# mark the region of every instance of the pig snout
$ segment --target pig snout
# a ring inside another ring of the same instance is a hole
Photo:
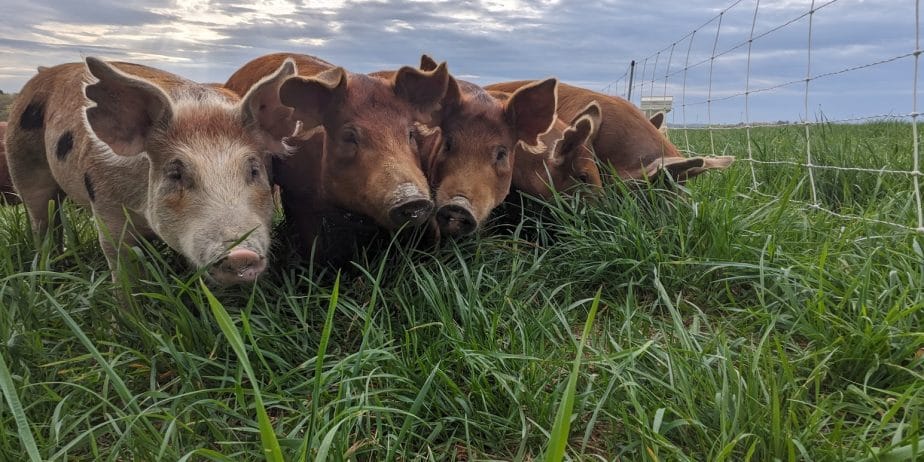
[[[257,278],[267,268],[267,262],[266,258],[249,249],[237,247],[233,249],[223,258],[214,264],[209,273],[215,281],[222,285],[228,286],[237,284],[250,283],[254,282]]]
[[[470,201],[466,198],[462,196],[455,196],[450,202],[441,206],[436,213],[436,219],[441,233],[456,237],[464,236],[473,233],[477,227],[477,221],[472,211],[472,207]]]
[[[399,227],[406,224],[413,226],[418,226],[424,224],[429,218],[434,207],[433,201],[430,199],[429,194],[422,191],[417,186],[410,183],[405,183],[398,188],[395,195],[395,199],[388,213],[390,220],[395,227]]]
[[[423,198],[418,198],[409,200],[392,208],[389,213],[390,220],[398,227],[404,224],[408,224],[412,226],[419,226],[428,220],[433,208],[433,203],[429,199]]]

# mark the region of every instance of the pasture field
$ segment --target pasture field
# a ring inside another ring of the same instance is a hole
[[[0,93],[0,121],[6,121],[9,116],[9,107],[12,103],[15,98],[16,94]]]
[[[88,212],[65,206],[65,249],[34,251],[23,207],[0,207],[0,460],[90,460],[265,460],[260,426],[271,426],[284,460],[542,460],[595,293],[602,288],[598,309],[581,354],[566,456],[572,460],[731,461],[922,460],[924,409],[924,234],[863,220],[839,218],[801,205],[811,197],[803,167],[757,165],[758,192],[753,191],[749,163],[739,161],[728,170],[700,176],[680,191],[665,187],[631,189],[613,184],[593,204],[562,198],[549,203],[545,212],[527,215],[513,230],[490,228],[476,238],[421,251],[401,239],[378,246],[340,274],[297,261],[284,243],[278,246],[272,271],[254,287],[212,290],[219,304],[210,305],[207,292],[174,254],[157,243],[138,250],[147,274],[138,283],[112,283]],[[820,203],[838,213],[914,225],[917,218],[910,176],[820,169],[815,176]],[[911,170],[911,125],[897,122],[814,127],[811,140],[816,162],[835,165]],[[804,127],[753,129],[755,159],[803,161]],[[747,157],[744,131],[736,130],[673,132],[674,141],[699,151]],[[226,335],[218,319],[229,320],[238,335]]]

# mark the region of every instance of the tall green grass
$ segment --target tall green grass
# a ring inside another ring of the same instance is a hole
[[[87,213],[65,205],[65,249],[35,253],[22,206],[0,208],[0,354],[7,369],[0,367],[0,460],[29,460],[31,437],[42,460],[264,460],[278,448],[283,460],[534,460],[546,456],[551,440],[565,434],[565,460],[917,460],[922,450],[924,236],[864,220],[843,219],[800,205],[810,199],[803,168],[758,166],[759,193],[752,190],[750,167],[741,161],[727,171],[697,178],[683,191],[612,186],[593,204],[557,197],[510,230],[488,229],[479,238],[418,250],[398,239],[385,251],[363,254],[335,280],[330,270],[300,262],[282,245],[272,269],[255,287],[206,291],[175,254],[156,243],[141,250],[146,276],[132,286],[113,285]],[[841,213],[913,225],[910,182],[905,176],[833,171],[815,175],[821,204]],[[856,126],[833,126],[813,131],[813,149],[830,164],[908,169],[910,126],[885,123]],[[757,158],[800,160],[804,132],[787,128],[752,132]],[[716,147],[738,156],[746,155],[743,132],[716,131]],[[563,398],[573,399],[567,432],[553,431]],[[582,334],[596,290],[600,289],[598,311],[588,334]],[[706,133],[689,133],[699,152],[709,145]],[[576,352],[581,363],[571,383]]]

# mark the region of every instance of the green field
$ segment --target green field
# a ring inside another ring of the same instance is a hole
[[[551,202],[546,213],[527,217],[514,232],[492,232],[432,251],[397,244],[356,259],[363,262],[344,271],[336,292],[333,273],[299,262],[280,244],[272,272],[252,288],[215,290],[220,305],[210,307],[205,290],[174,254],[158,243],[139,251],[148,274],[133,286],[112,283],[87,212],[65,207],[66,250],[33,251],[23,207],[0,207],[0,390],[0,460],[27,461],[33,448],[40,460],[265,460],[264,445],[277,441],[284,460],[543,460],[580,341],[584,340],[565,454],[570,460],[767,461],[922,460],[924,407],[924,234],[807,208],[811,195],[803,167],[756,165],[759,190],[753,191],[750,164],[738,161],[730,170],[697,178],[683,191],[611,187],[592,206],[565,199]],[[818,169],[815,179],[820,204],[840,214],[918,226],[910,176]],[[811,141],[817,164],[911,170],[911,125],[885,121],[867,125],[814,127]],[[754,129],[755,159],[804,161],[804,127]],[[694,150],[746,157],[745,132],[737,130],[687,132]],[[581,333],[597,289],[602,289],[598,311],[586,338]],[[237,335],[225,335],[219,322],[226,312]],[[685,148],[685,134],[674,129],[672,136]]]
[[[0,121],[7,121],[9,114],[9,108],[13,100],[17,94],[0,93]]]

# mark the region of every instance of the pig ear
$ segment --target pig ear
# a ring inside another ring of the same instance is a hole
[[[668,173],[671,177],[679,181],[685,180],[689,171],[701,170],[704,165],[704,161],[702,157],[683,158],[684,157],[671,157],[656,160],[652,162],[645,167],[645,176],[650,179],[655,179],[664,172]]]
[[[649,120],[656,129],[660,129],[664,121],[665,117],[665,112],[660,111],[652,115]]]
[[[279,89],[285,80],[297,74],[296,64],[292,58],[288,58],[273,74],[265,77],[252,86],[242,100],[240,106],[244,125],[258,127],[269,134],[277,142],[283,137],[291,134],[294,129],[294,122],[290,120],[292,110],[281,103],[279,95]]]
[[[290,136],[283,137],[282,140],[286,156],[301,155],[323,155],[323,152],[325,144],[326,132],[323,126],[317,126],[312,128],[306,129],[299,127],[298,132]]]
[[[436,69],[438,65],[434,59],[426,54],[422,54],[420,62],[420,70],[425,71],[431,71]]]
[[[731,156],[718,156],[716,157],[703,157],[681,158],[680,157],[660,159],[646,166],[646,175],[650,178],[654,178],[664,170],[672,176],[671,177],[681,182],[710,170],[715,169],[724,169],[730,166],[736,160]]]
[[[145,142],[148,136],[155,128],[169,124],[172,118],[172,107],[169,96],[155,85],[147,81],[124,73],[97,58],[86,57],[86,65],[89,71],[99,81],[86,86],[84,93],[96,105],[86,108],[86,118],[92,132],[118,155],[133,156],[145,151]]]
[[[461,101],[461,92],[457,81],[449,74],[447,81],[447,87],[446,92],[443,98],[442,104],[444,108],[453,106],[457,104]],[[422,54],[420,62],[420,70],[425,71],[436,71],[440,65],[433,58],[426,54]]]
[[[348,77],[346,71],[339,66],[325,71],[312,77],[305,77],[295,76],[288,79],[282,84],[279,90],[279,96],[283,105],[294,108],[294,118],[301,121],[308,127],[312,127],[322,124],[325,115],[332,106],[344,96],[347,90]]]
[[[594,138],[599,130],[602,120],[602,109],[597,101],[592,101],[580,111],[578,113],[572,120],[570,124],[573,126],[576,125],[578,120],[586,116],[590,118],[593,125],[593,129],[590,135],[590,139]]]
[[[553,77],[545,80],[522,87],[513,94],[506,104],[505,114],[508,122],[514,129],[518,140],[522,141],[531,146],[535,146],[539,144],[538,136],[548,131],[554,122],[556,116],[558,80]]]
[[[406,66],[398,70],[394,77],[394,86],[396,94],[424,111],[430,111],[436,108],[445,95],[447,90],[449,75],[445,61],[429,71],[423,71]]]
[[[683,172],[678,172],[675,176],[675,178],[688,179],[699,175],[709,170],[719,170],[726,169],[734,163],[735,159],[733,156],[716,156],[714,157],[701,157],[702,163],[700,166],[686,170]]]
[[[596,130],[593,119],[588,115],[584,115],[564,131],[562,138],[557,145],[553,161],[558,163],[573,159],[586,152],[580,148],[586,146],[592,135]]]
[[[454,77],[448,75],[446,91],[441,100],[439,106],[434,108],[433,112],[430,115],[429,125],[440,125],[442,121],[453,117],[454,113],[459,110],[461,103],[461,90],[458,83]]]
[[[456,79],[450,76],[448,80],[446,93],[443,99],[443,107],[446,109],[453,109],[461,105],[462,96],[461,93],[461,89]]]
[[[415,124],[417,128],[417,133],[418,151],[420,162],[425,174],[429,175],[432,173],[436,158],[439,153],[442,146],[442,132],[440,126],[432,127],[428,127],[421,124]]]

